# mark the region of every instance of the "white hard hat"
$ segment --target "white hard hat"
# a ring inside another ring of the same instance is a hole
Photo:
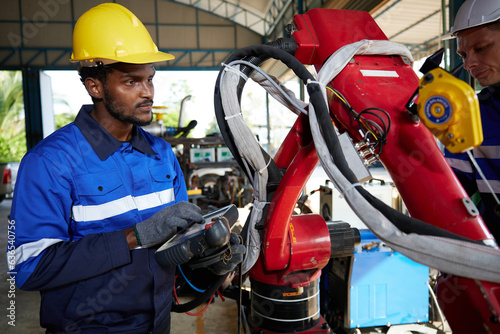
[[[494,22],[500,18],[500,1],[496,0],[466,0],[460,8],[455,18],[454,24],[449,33],[445,34],[440,38],[443,40],[455,38],[460,31],[474,27]]]

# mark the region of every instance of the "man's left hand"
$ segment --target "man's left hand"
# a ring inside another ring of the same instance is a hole
[[[230,250],[225,254],[223,259],[207,267],[210,271],[216,275],[220,276],[225,274],[234,270],[237,265],[243,260],[243,256],[246,250],[245,246],[240,244],[240,239],[236,233],[230,233]]]

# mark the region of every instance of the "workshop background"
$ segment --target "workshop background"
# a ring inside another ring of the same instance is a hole
[[[464,1],[460,0],[222,0],[129,0],[125,1],[114,1],[128,7],[144,24],[161,51],[169,52],[175,56],[175,60],[158,64],[156,68],[159,72],[168,71],[218,71],[225,58],[236,50],[246,46],[265,43],[287,35],[286,26],[291,23],[294,15],[304,13],[313,8],[360,10],[369,12],[390,40],[407,46],[416,60],[423,59],[444,46],[448,52],[443,63],[448,70],[454,68],[459,62],[455,54],[453,40],[449,45],[440,40],[440,36],[449,29],[451,19]],[[77,64],[72,64],[68,61],[72,51],[72,31],[78,17],[88,9],[106,1],[60,0],[3,0],[0,15],[0,71],[19,71],[22,78],[23,113],[15,121],[24,124],[23,135],[26,139],[26,149],[30,149],[55,129],[53,98],[50,88],[50,77],[44,72],[49,71],[77,70]],[[3,311],[0,326],[0,333],[44,333],[38,323],[39,293],[15,290],[16,314],[16,327],[9,326],[4,314],[10,302],[9,293],[10,286],[5,256],[0,256],[0,306]],[[172,333],[236,333],[236,304],[231,300],[218,300],[200,316],[174,315]],[[7,197],[0,205],[0,250],[6,250],[8,217],[11,199]],[[262,67],[269,73],[285,81],[298,81],[292,72],[277,61],[270,60]],[[222,145],[221,138],[206,137],[202,142],[185,138],[184,147],[193,143],[199,146]],[[263,140],[271,145],[274,128],[279,128],[280,124],[267,123],[262,126],[265,134]],[[183,152],[187,159],[193,159],[196,153],[205,153],[195,148],[190,152]],[[211,167],[232,168],[229,161],[226,165],[205,165]],[[10,126],[2,121],[2,131]],[[217,182],[206,176],[204,182]],[[197,179],[200,183],[204,175],[197,175]],[[208,151],[209,155],[216,155],[216,151]],[[173,142],[183,140],[171,138]],[[1,162],[8,162],[3,156]]]

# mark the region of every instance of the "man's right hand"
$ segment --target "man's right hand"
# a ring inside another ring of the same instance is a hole
[[[170,239],[177,231],[193,221],[197,223],[202,223],[204,219],[200,212],[202,211],[198,206],[189,202],[180,202],[163,209],[144,221],[136,224],[134,227],[135,235],[139,246],[146,247],[150,247]]]

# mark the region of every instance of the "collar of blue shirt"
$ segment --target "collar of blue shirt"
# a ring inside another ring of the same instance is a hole
[[[122,142],[116,139],[95,120],[90,116],[90,112],[93,108],[93,105],[83,105],[74,122],[75,124],[82,133],[102,162],[105,160],[119,148],[122,144]],[[155,155],[157,154],[151,147],[144,137],[141,131],[138,131],[137,127],[134,127],[133,134],[131,141],[131,144],[133,148],[143,153]]]

